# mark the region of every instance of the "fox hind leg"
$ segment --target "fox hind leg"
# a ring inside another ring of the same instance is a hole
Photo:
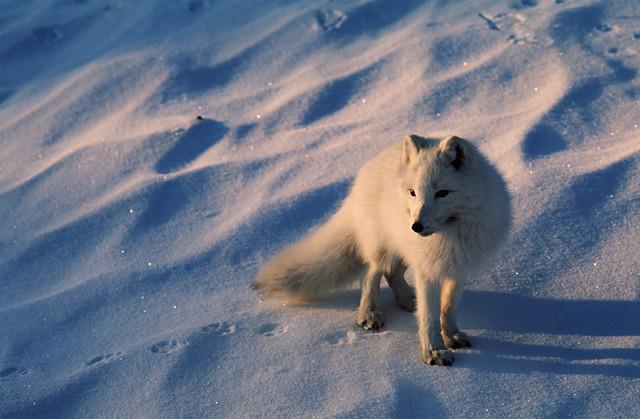
[[[356,321],[358,325],[362,327],[366,330],[377,330],[384,327],[385,319],[384,315],[380,307],[380,284],[383,273],[377,266],[370,264],[366,273],[362,284],[360,306],[358,312]]]
[[[414,312],[416,308],[416,295],[414,289],[405,281],[404,274],[406,270],[406,266],[400,260],[392,265],[388,272],[384,275],[391,289],[393,290],[396,302],[399,307],[409,312]]]

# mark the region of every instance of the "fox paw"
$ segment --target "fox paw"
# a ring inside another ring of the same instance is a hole
[[[382,311],[372,310],[359,310],[356,321],[359,326],[366,330],[378,330],[384,327],[385,319],[384,315]]]
[[[468,335],[461,331],[457,331],[450,335],[446,335],[443,331],[442,336],[445,344],[448,348],[455,349],[466,348],[471,347],[471,344]]]
[[[410,290],[400,293],[395,293],[395,300],[397,305],[404,310],[410,312],[414,312],[416,309],[416,296],[414,290]]]
[[[452,353],[449,350],[443,349],[441,350],[429,350],[424,353],[422,358],[425,363],[429,365],[436,366],[434,365],[443,366],[451,366],[454,360]]]

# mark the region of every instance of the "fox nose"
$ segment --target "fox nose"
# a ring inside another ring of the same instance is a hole
[[[411,227],[411,228],[414,232],[418,233],[422,232],[424,228],[422,224],[419,222],[414,222]]]

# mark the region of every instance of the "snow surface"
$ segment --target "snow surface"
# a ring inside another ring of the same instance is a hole
[[[364,0],[330,1],[140,0],[0,0],[0,417],[415,417],[640,417],[640,107],[640,4],[636,1],[420,1]],[[339,204],[360,164],[405,134],[445,130],[473,140],[505,174],[514,198],[515,222],[512,240],[492,266],[472,279],[462,301],[461,324],[472,337],[473,349],[457,351],[453,368],[429,367],[420,362],[414,317],[396,307],[388,287],[382,291],[388,322],[382,333],[364,332],[353,325],[359,296],[355,289],[310,306],[280,308],[247,288],[260,264],[277,251],[319,225]]]

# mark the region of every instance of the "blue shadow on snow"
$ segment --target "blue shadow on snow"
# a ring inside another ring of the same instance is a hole
[[[464,294],[461,306],[461,316],[464,320],[465,327],[519,333],[537,333],[594,336],[640,336],[640,301],[612,300],[577,300],[538,298],[506,293],[468,290]]]
[[[169,173],[183,168],[199,157],[203,153],[215,144],[226,135],[229,130],[225,125],[218,121],[210,119],[199,119],[185,132],[181,136],[175,144],[155,165],[155,170],[159,173]]]
[[[523,151],[526,158],[535,158],[561,151],[567,149],[567,142],[556,130],[549,126],[544,124],[539,124],[526,134],[523,144]]]
[[[334,80],[322,88],[311,103],[302,118],[302,124],[308,125],[337,112],[345,107],[357,92],[359,87],[360,81],[368,76],[372,70],[372,66],[346,77]]]
[[[640,324],[637,320],[640,313],[640,301],[612,300],[574,300],[531,297],[501,292],[466,290],[460,306],[460,324],[462,329],[475,329],[509,333],[522,336],[521,341],[527,334],[568,335],[575,342],[577,336],[640,336]],[[461,350],[456,352],[456,366],[495,373],[525,373],[538,372],[573,375],[598,375],[615,377],[640,378],[640,369],[628,363],[640,361],[640,349],[636,347],[620,348],[583,348],[575,346],[558,346],[523,342],[503,341],[490,337],[472,336],[473,352]],[[394,305],[392,290],[385,288],[381,292],[382,303],[387,319],[386,328],[392,331],[417,333],[417,326],[413,316]],[[356,312],[359,296],[359,290],[351,289],[327,297],[310,305],[310,309],[340,308]],[[414,402],[413,395],[409,394],[406,399],[399,399],[396,407],[399,413],[405,412],[404,406]],[[425,390],[410,383],[405,383],[416,397],[425,394]]]

